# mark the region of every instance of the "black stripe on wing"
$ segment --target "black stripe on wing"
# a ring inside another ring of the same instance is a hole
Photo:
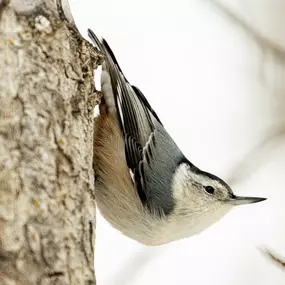
[[[147,100],[144,95],[140,90],[139,88],[133,85],[132,84],[133,89],[138,97],[139,97],[143,105],[144,104],[147,108],[152,114],[161,125],[163,126],[163,125],[156,113],[152,108],[148,101]]]

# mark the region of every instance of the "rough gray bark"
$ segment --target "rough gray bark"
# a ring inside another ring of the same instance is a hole
[[[93,72],[96,62],[100,57],[95,54],[89,43],[82,39],[76,32],[62,17],[57,8],[55,0],[0,0],[0,285],[25,284],[29,285],[38,284],[44,285],[53,284],[95,284],[94,267],[95,210],[92,159],[93,114],[94,102]]]

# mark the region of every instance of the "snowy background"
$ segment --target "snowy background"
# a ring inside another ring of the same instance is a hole
[[[166,128],[189,159],[200,168],[218,175],[230,183],[237,194],[268,197],[267,202],[233,209],[224,219],[199,235],[160,247],[147,247],[128,239],[112,228],[98,214],[95,261],[97,285],[150,285],[157,284],[242,285],[252,284],[267,285],[271,284],[278,285],[285,284],[285,271],[261,253],[261,248],[268,247],[281,256],[285,257],[285,142],[284,138],[285,126],[285,0],[237,0],[233,1],[149,0],[71,0],[70,4],[77,26],[87,39],[87,27],[106,38],[114,52],[128,80],[142,90],[160,117]]]

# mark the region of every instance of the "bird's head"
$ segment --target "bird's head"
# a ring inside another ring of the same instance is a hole
[[[193,224],[193,231],[198,232],[206,228],[218,220],[223,216],[234,206],[256,203],[267,199],[265,198],[236,196],[228,185],[221,179],[209,173],[200,170],[191,164],[186,162],[179,165],[175,173],[172,186],[176,207],[176,213],[187,219],[189,218],[189,222]]]

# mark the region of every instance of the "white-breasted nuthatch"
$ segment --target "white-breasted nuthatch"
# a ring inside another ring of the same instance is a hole
[[[146,245],[159,245],[190,236],[200,232],[218,220],[228,212],[232,206],[260,202],[266,198],[248,197],[239,197],[233,194],[232,190],[223,180],[212,174],[203,171],[196,167],[186,158],[165,129],[157,115],[150,105],[141,91],[127,81],[113,53],[105,40],[99,40],[92,31],[88,30],[89,36],[95,45],[105,56],[101,78],[101,89],[103,96],[99,106],[100,114],[96,119],[94,125],[94,155],[95,185],[96,200],[99,210],[106,220],[125,235]]]

